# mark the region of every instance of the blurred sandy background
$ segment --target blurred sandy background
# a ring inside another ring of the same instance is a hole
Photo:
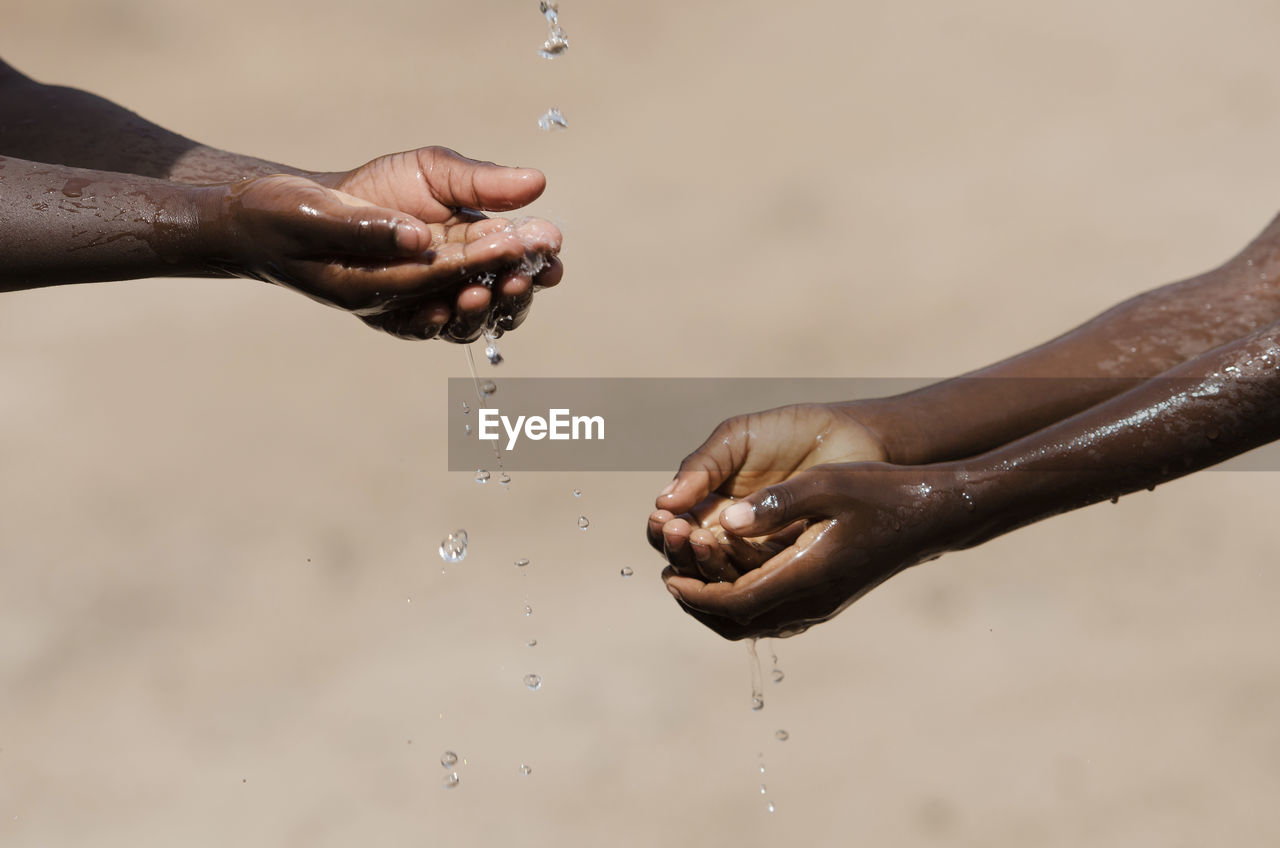
[[[467,373],[459,348],[397,342],[287,292],[249,282],[165,280],[5,295],[0,323],[0,846],[677,845],[1244,846],[1280,843],[1280,658],[1276,651],[1275,474],[1215,472],[1063,518],[900,576],[824,627],[774,646],[787,678],[751,713],[745,652],[684,617],[663,590],[641,524],[666,474],[523,474],[506,490],[445,471],[445,379]],[[919,2],[562,2],[571,51],[553,64],[535,55],[546,30],[535,1],[6,0],[0,20],[0,55],[39,79],[91,88],[200,141],[312,168],[352,167],[379,153],[439,142],[481,158],[543,167],[551,186],[534,211],[564,228],[567,278],[505,342],[501,376],[945,376],[1029,346],[1140,290],[1212,267],[1244,244],[1280,206],[1280,72],[1275,49],[1280,10],[1273,2]],[[436,544],[457,526],[471,532],[470,556],[442,575]],[[551,104],[565,111],[568,132],[541,134],[535,120]],[[442,789],[444,749],[465,757],[458,789]],[[533,695],[519,681],[530,671],[546,681]]]

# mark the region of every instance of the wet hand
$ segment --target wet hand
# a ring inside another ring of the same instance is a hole
[[[904,569],[961,546],[968,515],[956,472],[940,466],[897,466],[880,463],[817,465],[747,495],[719,514],[719,526],[731,542],[706,545],[697,555],[696,574],[674,559],[662,575],[669,591],[687,612],[727,639],[792,635],[831,618],[868,591]],[[733,546],[754,538],[760,548],[744,559]],[[728,574],[724,579],[710,579],[708,574]]]
[[[505,258],[484,267],[493,256],[476,254],[480,270],[424,298],[415,315],[399,310],[376,325],[398,335],[418,336],[417,329],[424,326],[433,334],[455,341],[473,340],[487,324],[498,336],[522,324],[531,306],[535,291],[558,284],[564,271],[558,256],[562,236],[554,225],[540,219],[483,224],[482,212],[506,212],[525,206],[542,194],[546,179],[538,170],[503,166],[471,160],[443,147],[431,147],[380,157],[352,171],[315,175],[317,182],[373,204],[402,211],[429,225],[441,225],[451,236],[456,226],[478,224],[479,228],[462,230],[454,242],[468,245],[476,238],[487,239]]]

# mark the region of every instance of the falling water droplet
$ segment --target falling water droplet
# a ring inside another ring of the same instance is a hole
[[[542,48],[537,52],[541,57],[547,59],[554,59],[566,52],[570,44],[562,29],[557,26],[552,29]]]
[[[531,673],[525,675],[523,679],[524,685],[531,691],[536,691],[540,689],[542,684],[542,678],[537,674]]]
[[[486,399],[496,393],[497,387],[493,381],[486,381],[480,385],[480,393]]]
[[[525,602],[524,607],[524,612],[525,616],[531,616],[533,612],[531,605]]]
[[[510,485],[511,479],[509,474],[504,471],[500,473],[499,479],[499,483],[504,486]]]
[[[553,131],[567,128],[567,121],[561,111],[556,107],[552,107],[538,119],[538,124],[541,129],[545,131]]]
[[[771,672],[773,683],[780,683],[784,680],[785,676],[784,672],[781,669],[775,668]]]
[[[764,700],[762,696],[758,695],[752,695],[752,704],[751,709],[754,711],[759,711],[763,709],[764,705]]]
[[[579,489],[574,488],[573,492],[573,496],[576,498],[581,497],[582,491]]]
[[[526,643],[528,647],[534,647],[538,645],[537,639],[531,639]]]
[[[458,755],[454,752],[446,749],[441,758],[441,763],[444,768],[451,769],[455,766],[458,760]]]
[[[485,332],[486,345],[484,349],[484,353],[490,364],[494,366],[502,364],[504,358],[498,347],[496,336]]]
[[[461,404],[462,413],[467,414],[472,410],[466,401],[462,401]]]
[[[762,783],[761,785],[760,783],[760,794],[763,794],[762,795],[767,793],[767,789],[766,785]]]
[[[478,484],[486,484],[490,478],[490,472],[480,467],[476,472],[475,479]]]
[[[439,553],[444,562],[453,563],[462,561],[466,557],[468,542],[468,534],[464,529],[460,529],[445,537],[439,547]]]
[[[464,432],[467,437],[471,436],[473,432],[472,426],[468,424],[464,426]]]
[[[767,812],[771,813],[775,812],[776,808],[773,802],[769,801],[767,805]]]
[[[624,566],[621,570],[620,573],[622,577],[627,578],[632,576],[634,572],[632,568],[628,566]]]
[[[447,789],[455,788],[460,783],[460,778],[456,772],[451,772],[443,779],[443,786]]]
[[[789,733],[784,729],[778,729],[775,734],[775,738],[779,741],[787,741],[789,738]]]
[[[580,516],[577,522],[578,529],[585,531],[589,528],[590,524],[589,519],[585,516]]]
[[[532,773],[532,769],[529,765],[525,764],[521,764],[519,768],[521,774],[527,776]]]
[[[523,558],[517,559],[514,563],[517,568],[523,569],[528,566],[530,562],[529,559]]]

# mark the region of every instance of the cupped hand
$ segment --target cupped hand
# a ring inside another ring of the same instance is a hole
[[[722,422],[700,447],[684,459],[674,479],[655,501],[656,511],[650,515],[647,530],[649,542],[666,556],[675,573],[721,581],[732,580],[763,563],[794,540],[799,528],[787,528],[766,538],[751,539],[724,532],[718,517],[734,500],[820,463],[878,461],[888,458],[882,441],[860,406],[855,404],[801,404],[735,417]],[[710,552],[723,548],[725,557],[712,557]]]
[[[223,188],[218,212],[221,240],[215,261],[233,272],[285,285],[329,305],[355,313],[368,324],[401,337],[471,341],[487,329],[498,335],[521,324],[537,289],[557,284],[561,276],[559,231],[548,222],[533,218],[518,223],[502,218],[485,218],[477,209],[507,210],[537,198],[545,183],[539,172],[474,162],[440,147],[383,157],[342,174],[276,175],[246,179]]]
[[[819,465],[789,476],[785,481],[756,490],[723,511],[718,520],[729,539],[759,538],[777,547],[762,561],[742,562],[732,544],[707,545],[695,576],[672,562],[662,573],[668,589],[686,611],[727,639],[793,635],[830,618],[876,586],[906,568],[961,546],[962,529],[969,517],[955,473],[937,466],[894,466],[882,462]],[[725,581],[708,580],[704,574],[737,569],[737,576]]]
[[[535,169],[510,167],[472,160],[444,147],[428,147],[380,157],[351,171],[315,175],[315,181],[376,205],[401,210],[424,222],[449,227],[483,220],[481,212],[509,212],[537,200],[546,186],[545,176]],[[448,292],[430,297],[421,309],[432,317],[431,327],[446,321],[439,335],[454,341],[470,341],[486,327],[497,336],[520,325],[527,316],[535,292],[559,283],[564,269],[557,256],[562,238],[556,226],[538,218],[515,222],[503,219],[501,225],[481,233],[504,240],[502,247],[522,255],[497,269],[480,270]],[[393,318],[382,323],[381,328],[396,332]]]

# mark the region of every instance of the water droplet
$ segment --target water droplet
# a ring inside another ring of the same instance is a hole
[[[1120,499],[1119,495],[1117,495],[1110,498],[1110,503],[1114,505],[1114,504],[1118,504]]]
[[[455,788],[460,783],[460,778],[456,772],[451,772],[443,779],[443,786],[447,789]]]
[[[628,566],[624,566],[621,570],[620,573],[622,577],[627,578],[632,576],[634,572],[632,568]]]
[[[586,531],[590,525],[589,519],[585,516],[580,516],[577,522],[577,525],[580,530]]]
[[[462,561],[466,557],[468,542],[468,534],[464,529],[460,529],[445,537],[439,547],[439,553],[444,562],[453,563]]]
[[[787,741],[789,738],[789,733],[784,729],[778,729],[775,734],[775,738],[779,741]]]
[[[771,813],[775,812],[776,808],[773,802],[769,801],[767,805],[767,812]]]
[[[531,691],[536,691],[540,689],[542,684],[542,679],[539,675],[532,673],[524,675],[523,684]]]
[[[532,774],[532,769],[529,765],[525,764],[521,764],[519,768],[521,774],[526,776]]]
[[[471,436],[473,432],[472,426],[469,424],[464,425],[464,432],[467,437]]]
[[[531,639],[526,643],[528,647],[534,647],[538,645],[537,639]]]
[[[478,484],[486,484],[490,478],[490,472],[480,467],[476,472],[475,479]]]
[[[504,471],[500,473],[499,482],[502,486],[507,486],[511,481],[509,474]]]
[[[580,489],[575,488],[573,491],[573,496],[576,498],[580,498],[582,493]]]
[[[461,404],[462,413],[467,414],[472,410],[466,401],[462,401]]]
[[[524,607],[524,612],[525,616],[531,616],[533,612],[531,605],[525,602]]]
[[[486,399],[495,393],[496,393],[497,387],[493,381],[486,381],[479,386],[481,395]]]
[[[484,353],[490,364],[497,367],[505,360],[497,345],[496,340],[489,339],[484,349]]]
[[[766,785],[762,783],[761,785],[760,783],[760,794],[763,794],[762,795],[767,793],[767,789]]]
[[[784,680],[785,676],[784,672],[781,669],[775,668],[771,672],[773,683],[780,683]]]
[[[443,754],[441,758],[441,765],[447,769],[452,769],[456,764],[458,760],[458,756],[455,752],[447,750]]]
[[[970,495],[966,492],[962,490],[960,494],[964,501],[966,510],[972,513],[975,509],[975,505]]]
[[[560,27],[556,26],[550,31],[546,40],[538,53],[544,59],[554,59],[566,52],[570,45],[569,41],[564,32]]]
[[[515,567],[522,569],[528,566],[530,562],[527,558],[521,558],[514,561]]]
[[[762,696],[753,694],[752,699],[752,704],[751,709],[754,711],[759,711],[763,709],[764,705],[764,700]]]
[[[550,131],[563,129],[567,129],[567,121],[561,112],[557,107],[552,107],[538,119],[538,124],[541,129],[545,131]]]
[[[546,17],[549,24],[554,26],[558,21],[558,3],[550,2],[546,0],[540,0],[540,12]]]

